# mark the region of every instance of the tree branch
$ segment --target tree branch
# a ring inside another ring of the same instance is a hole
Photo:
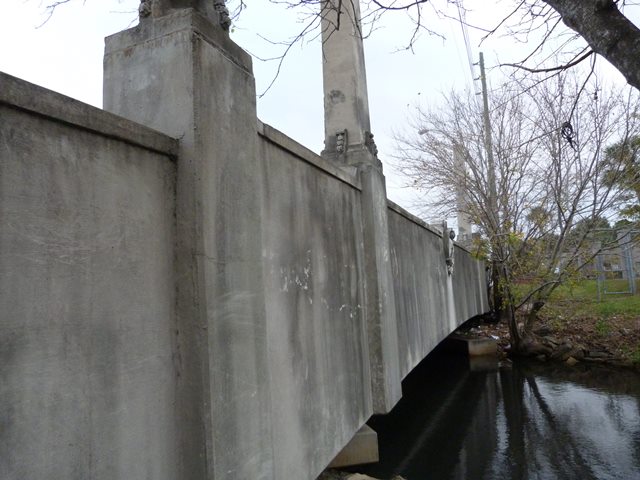
[[[546,68],[539,69],[526,67],[522,64],[510,63],[504,63],[498,66],[504,66],[516,68],[527,71],[531,73],[548,73],[562,71],[566,70],[577,65],[588,58],[595,53],[592,49],[576,59],[572,61],[565,64],[554,67]]]
[[[543,0],[560,14],[565,24],[583,37],[592,50],[605,58],[622,73],[628,82],[637,89],[640,89],[640,64],[638,60],[640,53],[640,30],[626,17],[622,14],[613,1],[607,2],[598,2],[606,4],[606,8],[596,8],[596,2],[590,1],[560,0]]]

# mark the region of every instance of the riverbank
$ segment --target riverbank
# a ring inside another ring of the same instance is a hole
[[[586,314],[573,314],[569,306],[559,310],[557,306],[541,316],[533,331],[536,338],[536,346],[532,350],[530,356],[542,362],[554,361],[574,365],[581,362],[596,363],[635,369],[640,371],[640,316],[625,314],[610,315]],[[508,325],[504,322],[492,323],[476,322],[475,324],[463,326],[458,333],[465,335],[497,340],[500,355],[504,357],[511,356],[511,350]]]

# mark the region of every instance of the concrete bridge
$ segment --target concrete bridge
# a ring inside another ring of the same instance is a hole
[[[0,73],[0,479],[217,479],[314,479],[374,413],[387,413],[401,397],[401,379],[461,322],[488,309],[483,264],[386,198],[384,175],[370,134],[361,39],[348,24],[325,39],[324,69],[326,117],[325,150],[320,157],[257,119],[251,58],[230,40],[213,10],[171,7],[144,17],[139,26],[106,39],[103,111]]]

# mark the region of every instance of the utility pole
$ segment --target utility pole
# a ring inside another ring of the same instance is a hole
[[[504,312],[504,296],[500,285],[501,269],[502,267],[497,250],[497,240],[499,232],[499,217],[497,209],[497,196],[495,172],[495,165],[493,153],[491,127],[488,102],[488,98],[483,53],[480,51],[479,56],[480,76],[482,88],[483,106],[483,113],[485,140],[485,148],[487,160],[487,175],[488,189],[487,200],[489,213],[490,227],[489,236],[490,234],[491,256],[491,274],[493,287],[493,307],[494,311],[498,316],[502,316]]]

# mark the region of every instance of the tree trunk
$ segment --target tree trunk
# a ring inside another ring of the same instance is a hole
[[[512,351],[517,352],[521,349],[522,339],[521,333],[518,328],[515,308],[515,304],[512,291],[512,280],[509,275],[508,269],[504,263],[495,261],[492,265],[492,274],[495,275],[494,280],[494,311],[500,321],[506,322],[509,328],[510,340]]]
[[[524,334],[527,335],[532,330],[533,326],[537,320],[539,311],[545,306],[545,302],[541,300],[535,300],[530,310],[527,315],[524,326]]]
[[[542,0],[560,14],[565,24],[582,36],[592,49],[607,60],[624,75],[629,84],[640,90],[640,45],[640,30],[619,11],[615,3],[611,0]]]
[[[521,350],[522,338],[521,334],[518,328],[514,305],[510,303],[504,311],[509,327],[511,350],[517,353]]]
[[[491,263],[492,295],[491,294],[493,311],[499,321],[505,320],[504,315],[504,297],[503,292],[505,279],[503,279],[501,269],[496,260]]]

